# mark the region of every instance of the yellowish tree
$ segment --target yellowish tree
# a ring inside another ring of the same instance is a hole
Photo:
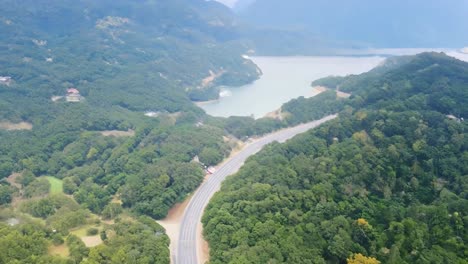
[[[371,257],[367,257],[363,255],[360,253],[356,254],[355,254],[351,257],[347,259],[347,264],[380,264],[380,260],[379,262],[376,258]]]

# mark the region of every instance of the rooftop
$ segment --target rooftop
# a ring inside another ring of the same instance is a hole
[[[79,90],[78,90],[75,88],[69,88],[68,90],[67,88],[67,93],[70,94],[79,94],[80,93]]]
[[[12,78],[8,76],[0,76],[0,84],[6,85],[9,86],[11,84],[12,80]]]

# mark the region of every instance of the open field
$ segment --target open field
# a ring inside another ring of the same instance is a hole
[[[64,244],[57,246],[51,245],[48,249],[48,251],[49,255],[56,256],[65,257],[65,258],[69,256],[69,251],[68,247]]]
[[[89,224],[91,225],[87,225],[81,226],[81,227],[70,232],[71,233],[77,236],[85,243],[86,247],[94,247],[103,243],[103,242],[99,234],[99,231],[97,235],[90,236],[87,234],[87,230],[91,228],[95,228],[99,230],[100,231],[102,230],[102,226],[98,224]]]
[[[59,194],[63,193],[63,181],[57,178],[50,176],[45,176],[45,177],[49,182],[51,186],[50,193],[51,194]]]
[[[131,137],[135,135],[135,131],[133,130],[124,131],[116,130],[110,130],[108,131],[101,131],[100,133],[104,136],[122,137]]]

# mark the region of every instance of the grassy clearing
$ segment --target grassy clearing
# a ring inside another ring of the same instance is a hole
[[[44,177],[49,181],[50,185],[51,185],[50,194],[59,194],[63,193],[63,181],[54,177],[48,176]]]
[[[75,229],[69,232],[81,238],[82,237],[86,236],[86,232],[88,229],[93,227],[96,228],[96,225],[84,225],[77,229]]]
[[[48,254],[52,256],[58,256],[65,257],[65,258],[69,256],[69,251],[68,247],[64,244],[57,246],[51,245],[48,249]]]
[[[87,230],[91,228],[95,228],[99,230],[99,232],[103,228],[101,224],[86,224],[88,225],[84,225],[76,229],[70,231],[70,233],[71,233],[81,238],[87,236]]]
[[[104,136],[122,137],[130,137],[135,136],[135,131],[133,130],[124,131],[114,130],[110,130],[108,131],[101,131],[100,133]]]
[[[94,235],[96,236],[89,236],[81,237],[81,239],[88,248],[94,247],[99,245],[103,243],[103,242],[100,236],[98,235]]]
[[[70,232],[71,233],[77,236],[84,242],[87,247],[94,247],[103,243],[103,242],[99,234],[90,236],[87,234],[87,230],[91,228],[95,228],[99,230],[100,232],[103,228],[104,227],[100,224],[89,224],[81,227]]]

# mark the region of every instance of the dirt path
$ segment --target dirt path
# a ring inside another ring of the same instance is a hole
[[[19,177],[23,174],[21,173],[14,173],[8,177],[7,176],[6,181],[12,186],[16,187],[19,191],[19,195],[14,195],[12,200],[11,204],[13,208],[16,208],[18,205],[22,200],[22,185],[16,182],[18,177]]]
[[[308,98],[313,97],[328,90],[329,89],[323,86],[313,86],[312,89],[311,94],[305,97]]]
[[[324,86],[314,86],[313,89],[313,96],[317,95],[330,89]],[[345,98],[345,99],[350,97],[351,95],[350,93],[346,93],[341,91],[338,89],[337,88],[336,93],[337,97],[340,98]]]
[[[337,94],[338,98],[348,98],[352,95],[351,94],[339,91],[340,90],[337,90]]]
[[[16,123],[8,122],[0,122],[0,129],[11,131],[20,130],[32,130],[33,126],[31,123],[25,122]]]
[[[130,137],[135,136],[135,131],[133,130],[122,131],[116,130],[109,130],[107,131],[100,131],[100,133],[104,136],[122,137]]]
[[[206,87],[212,84],[215,80],[223,75],[223,74],[227,72],[224,70],[222,70],[216,73],[211,70],[209,72],[209,76],[203,79],[201,83],[202,87]]]
[[[16,182],[18,177],[19,177],[23,174],[19,173],[14,173],[12,174],[8,177],[6,179],[7,182],[11,185],[19,189],[21,189],[21,185],[20,184]]]

